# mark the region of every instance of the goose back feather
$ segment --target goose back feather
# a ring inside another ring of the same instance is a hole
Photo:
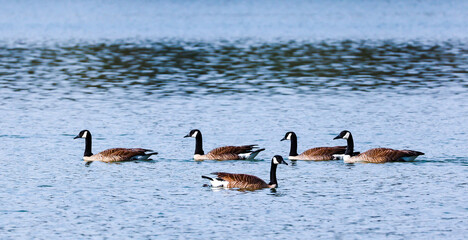
[[[152,152],[152,150],[139,148],[111,148],[113,149],[108,149],[96,154],[84,158],[85,161],[91,161],[114,162],[129,161],[136,160],[148,160],[149,156],[157,154],[156,152]]]
[[[216,155],[229,154],[235,154],[248,153],[252,151],[257,145],[246,145],[242,146],[229,146],[219,147],[212,150],[207,154],[210,154]]]
[[[252,190],[264,188],[268,188],[268,184],[266,182],[259,178],[255,176],[246,174],[237,174],[222,172],[216,172],[211,174],[217,175],[217,177],[223,180],[228,182],[227,187],[228,188],[253,189]]]
[[[256,148],[256,145],[245,145],[243,146],[229,146],[219,147],[212,150],[205,155],[203,156],[207,159],[214,160],[242,160],[247,159],[250,155],[250,154],[255,152],[257,153],[264,150],[265,149],[259,149],[255,151],[252,149]]]
[[[362,162],[377,163],[393,162],[404,161],[411,161],[415,159],[418,155],[424,155],[424,153],[418,151],[410,150],[398,150],[387,148],[374,148],[355,156],[344,159],[346,163]]]
[[[327,160],[331,160],[335,159],[334,155],[339,154],[344,154],[346,150],[346,146],[336,146],[334,147],[318,147],[309,149],[297,156],[291,156],[288,158],[292,159],[309,160],[322,161]]]

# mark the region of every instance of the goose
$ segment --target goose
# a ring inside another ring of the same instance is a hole
[[[136,148],[113,148],[105,150],[97,154],[93,154],[91,150],[92,148],[92,136],[89,130],[83,130],[73,139],[84,138],[85,140],[85,150],[83,160],[89,163],[94,161],[111,162],[116,162],[138,160],[146,160],[152,155],[159,154],[148,149]]]
[[[287,132],[281,141],[290,140],[291,142],[289,157],[289,160],[313,160],[317,161],[330,160],[334,160],[339,159],[341,155],[345,153],[346,146],[325,147],[318,147],[309,149],[300,154],[297,153],[297,135],[293,132]]]
[[[222,172],[216,172],[211,174],[218,176],[216,178],[212,178],[207,176],[202,176],[202,178],[207,179],[211,182],[211,187],[236,188],[248,190],[256,190],[264,188],[277,188],[278,184],[276,176],[276,169],[279,164],[283,164],[288,165],[283,159],[281,155],[275,155],[271,161],[270,177],[270,181],[268,184],[264,181],[256,176],[244,174],[237,174]]]
[[[204,154],[202,143],[202,135],[199,129],[193,129],[183,138],[191,137],[196,139],[196,144],[194,156],[194,160],[253,160],[260,152],[265,150],[264,148],[253,150],[258,147],[255,145],[231,146],[218,147],[212,150],[206,154]]]
[[[387,148],[374,148],[366,151],[357,155],[353,155],[354,143],[353,138],[351,132],[344,130],[337,136],[333,139],[347,139],[347,148],[345,153],[343,159],[345,163],[354,163],[359,162],[378,163],[393,162],[402,161],[412,161],[420,155],[424,155],[424,153],[422,152],[411,150],[398,150]]]

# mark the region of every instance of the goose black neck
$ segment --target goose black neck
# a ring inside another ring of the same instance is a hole
[[[195,137],[196,141],[195,152],[194,154],[197,154],[204,155],[202,140],[202,137],[201,132],[198,132],[197,136]]]
[[[289,156],[296,156],[298,155],[297,150],[297,136],[295,134],[291,134],[291,139],[290,137],[291,144]]]
[[[352,156],[354,149],[354,143],[353,138],[350,132],[349,135],[349,136],[347,140],[347,147],[345,153],[345,155],[349,155]]]
[[[269,185],[276,184],[274,185],[278,186],[276,175],[277,164],[275,164],[274,165],[273,160],[272,160],[270,172],[270,181]]]
[[[86,157],[94,155],[92,153],[92,137],[90,132],[88,132],[85,139],[85,149],[84,156]]]

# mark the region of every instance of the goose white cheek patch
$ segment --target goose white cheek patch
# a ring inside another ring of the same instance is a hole
[[[347,132],[343,138],[344,139],[348,139],[349,137],[349,132]]]
[[[193,133],[191,137],[195,138],[198,134],[198,130],[197,132]]]
[[[82,136],[82,138],[86,138],[88,133],[86,130]]]

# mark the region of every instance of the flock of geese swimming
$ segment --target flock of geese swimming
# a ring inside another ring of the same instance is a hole
[[[297,135],[293,132],[287,132],[281,141],[290,140],[291,143],[289,156],[289,160],[307,160],[311,161],[342,160],[346,163],[355,163],[360,162],[375,163],[379,163],[403,161],[411,161],[420,155],[425,155],[422,152],[410,150],[398,150],[387,148],[373,148],[362,153],[358,152],[354,152],[354,142],[351,132],[345,130],[333,139],[343,139],[347,140],[347,146],[321,147],[311,148],[300,154],[297,153]],[[280,155],[276,155],[271,159],[270,180],[268,184],[261,179],[255,176],[244,174],[236,174],[221,172],[211,173],[217,177],[202,176],[202,178],[210,180],[212,187],[236,188],[250,190],[254,190],[264,188],[276,188],[278,185],[276,177],[276,169],[279,164],[287,164]],[[195,138],[195,152],[193,158],[196,160],[253,160],[265,148],[260,148],[256,145],[230,146],[219,147],[212,150],[205,154],[203,148],[202,135],[199,129],[193,129],[185,137]],[[137,148],[114,148],[105,150],[97,154],[92,154],[92,136],[89,130],[82,130],[75,138],[85,138],[85,150],[83,159],[88,165],[94,161],[109,162],[115,162],[147,160],[153,155],[159,154],[149,149]]]

